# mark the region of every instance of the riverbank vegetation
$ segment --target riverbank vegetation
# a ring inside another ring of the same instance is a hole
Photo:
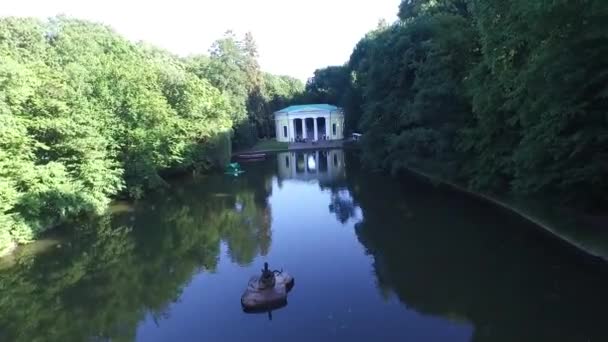
[[[250,34],[240,41],[231,32],[213,44],[209,55],[182,58],[143,43],[132,43],[105,26],[63,17],[57,17],[44,21],[26,18],[0,18],[0,255],[17,244],[31,241],[43,231],[64,221],[84,214],[103,212],[111,199],[118,196],[141,197],[145,191],[164,185],[163,174],[177,170],[206,170],[225,161],[230,154],[231,136],[239,146],[255,143],[257,137],[271,135],[271,113],[304,88],[300,81],[284,76],[275,76],[262,72],[257,64],[255,43]]]
[[[364,133],[362,143],[363,159],[371,166],[395,171],[410,167],[427,170],[446,179],[463,183],[476,190],[546,196],[593,209],[605,209],[608,204],[608,103],[608,65],[605,57],[608,53],[608,4],[600,0],[543,2],[488,0],[403,0],[399,7],[399,21],[390,25],[384,22],[360,40],[346,64],[317,70],[305,89],[312,102],[333,100],[345,109],[347,129]]]

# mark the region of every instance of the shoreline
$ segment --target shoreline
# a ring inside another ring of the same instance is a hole
[[[493,195],[474,191],[469,189],[462,185],[449,181],[414,168],[406,168],[405,171],[431,182],[445,186],[452,190],[488,203],[528,221],[536,226],[543,232],[565,244],[565,247],[573,248],[589,257],[604,262],[608,262],[608,239],[604,239],[606,242],[606,246],[593,246],[594,242],[599,245],[602,239],[591,236],[586,239],[582,237],[577,238],[557,228],[556,220],[552,220],[542,215],[531,213],[532,209],[527,209],[525,205],[519,205]],[[263,153],[271,153],[293,151],[299,151],[320,149],[349,148],[343,139],[339,144],[330,146],[324,145],[314,145],[310,143],[303,144],[289,144],[287,149],[250,150],[233,153],[232,157],[237,157],[244,154]],[[592,235],[602,232],[592,231],[595,229],[591,223],[579,223],[589,230],[581,234],[588,233]],[[608,238],[608,228],[605,235]],[[580,226],[575,229],[583,229]],[[579,226],[578,221],[577,224],[570,224]],[[568,215],[566,212],[561,214]]]
[[[413,168],[405,168],[404,171],[428,181],[439,185],[448,187],[451,191],[457,191],[463,194],[494,205],[503,210],[505,210],[526,220],[537,226],[543,232],[549,234],[551,237],[559,240],[569,247],[574,248],[578,251],[583,253],[587,256],[603,262],[608,262],[608,239],[603,247],[600,240],[595,236],[588,236],[586,240],[584,236],[574,237],[559,229],[555,221],[542,215],[531,213],[531,209],[527,209],[493,195],[474,191],[469,189],[464,186],[441,178],[420,170]],[[327,149],[346,148],[342,141],[336,144],[329,144],[315,145],[308,143],[295,146],[290,145],[287,149],[269,149],[251,150],[232,153],[232,157],[237,157],[244,154],[263,153],[272,153],[292,151],[300,151],[320,149]],[[36,243],[42,240],[36,239],[25,244],[14,244],[0,253],[0,260],[9,257],[24,246],[37,244]],[[581,223],[584,227],[577,227],[576,229],[583,229],[600,230],[600,228],[594,226],[590,223]],[[591,235],[603,232],[601,231],[592,231]],[[116,199],[113,203],[121,203],[121,199]],[[107,210],[112,210],[113,205],[110,203]],[[606,230],[606,237],[608,237],[608,230]],[[566,212],[561,215],[568,215]]]
[[[230,156],[233,158],[243,154],[265,153],[269,153],[293,151],[304,150],[342,148],[342,140],[336,141],[332,144],[314,144],[310,143],[304,144],[297,144],[297,146],[292,146],[295,144],[289,144],[285,150],[285,148],[268,149],[253,149],[236,152],[232,152]],[[58,223],[47,229],[38,237],[25,243],[19,243],[13,242],[0,251],[0,261],[4,259],[9,259],[28,246],[34,246],[45,239],[41,238],[44,234],[54,230],[59,226],[66,223],[68,221]],[[117,203],[121,206],[125,203],[124,198],[119,196],[113,199],[112,200],[106,209],[106,211],[113,211],[114,204]],[[162,179],[168,179],[178,174],[184,174],[188,172],[182,170],[177,170],[176,174],[166,175]]]
[[[295,151],[316,150],[333,149],[337,149],[344,148],[344,144],[345,140],[335,140],[333,141],[324,141],[317,143],[289,143],[286,148],[282,148],[258,149],[254,148],[238,151],[232,153],[232,157],[237,157],[241,155],[244,155],[260,153],[269,153]]]
[[[549,222],[550,220],[526,211],[525,209],[519,208],[514,204],[491,195],[473,191],[461,185],[443,179],[413,168],[406,168],[405,171],[431,182],[446,186],[452,190],[457,191],[463,194],[494,205],[498,207],[522,218],[534,224],[543,232],[548,234],[553,238],[557,239],[568,246],[575,249],[579,252],[583,253],[587,256],[603,262],[608,262],[608,250],[599,250],[582,242],[559,231],[554,223]]]

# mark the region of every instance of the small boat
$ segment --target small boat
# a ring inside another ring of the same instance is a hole
[[[223,173],[227,175],[237,176],[245,172],[246,171],[240,170],[235,170],[233,171],[227,171]]]
[[[227,165],[225,172],[225,174],[230,175],[237,176],[245,172],[245,171],[240,169],[240,164],[238,163],[231,163]]]
[[[267,155],[264,153],[254,153],[252,154],[243,154],[237,155],[238,158],[245,159],[256,159],[263,158]]]
[[[263,157],[261,158],[253,158],[243,159],[242,158],[241,163],[250,163],[263,161],[266,159]]]
[[[276,270],[272,271],[268,269],[268,263],[264,263],[264,267],[260,276],[254,276],[249,280],[248,285],[241,298],[241,302],[244,312],[249,313],[259,313],[268,312],[287,306],[287,294],[293,287],[295,283],[294,278],[285,272]]]

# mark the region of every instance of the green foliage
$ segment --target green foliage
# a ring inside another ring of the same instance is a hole
[[[229,100],[229,109],[232,120],[237,123],[247,119],[246,102],[250,89],[248,82],[249,75],[247,74],[248,56],[233,33],[229,31],[224,37],[214,42],[210,50],[210,56],[193,56],[188,59],[188,68],[202,79],[208,79],[212,85],[224,93]]]
[[[163,184],[160,174],[164,170],[176,168],[209,167],[209,143],[231,128],[227,100],[210,83],[187,71],[182,61],[166,52],[128,42],[104,26],[58,16],[45,22],[32,19],[8,18],[0,19],[0,200],[0,248],[32,240],[42,231],[61,222],[83,214],[103,212],[111,198],[125,191],[133,196],[140,196],[142,192]]]
[[[334,104],[343,103],[342,98],[350,85],[350,72],[346,67],[338,66],[330,66],[325,68],[315,70],[313,77],[309,79],[306,85],[306,94],[309,98],[309,102],[314,103],[325,103]]]
[[[274,75],[267,73],[263,73],[262,83],[259,91],[259,95],[262,105],[257,107],[257,109],[249,112],[254,118],[259,138],[271,138],[275,136],[274,112],[291,105],[295,103],[299,103],[299,99],[304,91],[304,84],[299,80],[290,76],[280,75]]]
[[[363,140],[363,157],[374,166],[396,170],[402,167],[425,164],[430,161],[453,165],[457,153],[453,147],[457,131],[470,113],[462,83],[471,62],[475,39],[475,34],[471,26],[464,17],[448,13],[439,13],[435,15],[423,15],[405,24],[400,23],[372,32],[358,44],[353,53],[349,64],[356,76],[355,87],[360,89],[364,104],[359,126],[366,133]],[[399,61],[390,64],[386,61]]]
[[[358,130],[358,125],[361,114],[361,92],[353,78],[354,74],[347,64],[342,66],[330,66],[315,70],[314,76],[309,79],[306,85],[305,91],[299,98],[298,103],[325,103],[337,105],[343,109],[345,113],[345,129],[347,134]]]
[[[496,125],[506,131],[499,144],[500,158],[491,161],[486,157],[482,165],[491,169],[509,159],[506,177],[516,191],[526,193],[543,191],[564,194],[568,197],[577,195],[605,203],[608,184],[605,176],[608,164],[606,145],[608,136],[607,101],[608,66],[605,61],[608,39],[605,19],[608,14],[608,4],[596,0],[579,2],[557,1],[532,5],[528,2],[474,1],[472,6],[480,36],[483,54],[481,67],[486,71],[476,70],[471,79],[472,103],[477,109],[474,122],[468,131],[477,136],[489,127],[496,133]],[[466,141],[484,156],[494,154],[493,143]]]
[[[403,0],[399,9],[400,21],[391,25],[380,25],[358,43],[345,67],[332,67],[318,70],[307,86],[308,96],[330,98],[346,109],[347,122],[351,129],[361,129],[364,134],[362,141],[363,158],[372,166],[396,170],[405,167],[419,167],[451,179],[467,182],[473,188],[529,194],[553,194],[557,198],[607,204],[608,140],[607,94],[608,68],[604,57],[608,52],[608,34],[606,28],[608,5],[601,0],[537,2],[489,0]]]
[[[406,21],[410,19],[415,19],[424,15],[431,15],[439,13],[446,13],[458,15],[467,17],[469,13],[468,6],[469,0],[402,0],[399,7],[398,15],[401,20]]]
[[[234,122],[234,147],[239,148],[251,147],[259,138],[266,138],[273,137],[275,131],[273,112],[288,105],[303,91],[303,85],[299,80],[286,76],[277,76],[262,72],[257,61],[258,54],[256,44],[251,34],[247,33],[241,41],[229,30],[224,36],[213,44],[210,50],[210,56],[200,55],[189,57],[187,61],[188,69],[203,79],[207,79],[229,99],[229,111]]]

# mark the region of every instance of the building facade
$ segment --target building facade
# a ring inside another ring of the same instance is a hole
[[[313,104],[309,105],[298,105],[285,108],[274,113],[275,118],[276,136],[277,141],[286,142],[313,141],[324,140],[340,140],[344,138],[344,114],[342,110],[335,106],[327,104]]]

